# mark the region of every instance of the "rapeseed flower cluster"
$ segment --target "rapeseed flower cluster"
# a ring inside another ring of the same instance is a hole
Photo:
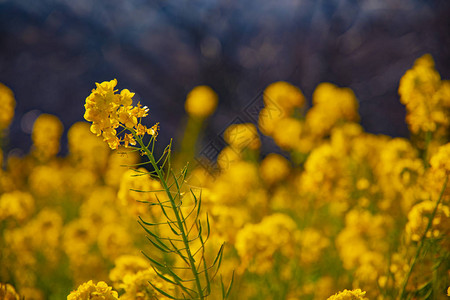
[[[14,114],[15,106],[16,104],[13,92],[8,87],[1,83],[0,84],[0,134],[2,134],[1,132],[9,126],[13,118]]]
[[[15,291],[14,287],[9,284],[6,284],[0,283],[0,295],[1,299],[10,300],[19,300],[20,298],[16,291]]]
[[[450,96],[450,82],[447,80],[441,80],[439,73],[435,70],[433,58],[428,54],[416,60],[412,69],[408,70],[401,80],[399,88],[400,100],[406,107],[408,113],[406,119],[412,133],[427,132],[432,132],[442,137],[448,132],[450,107],[449,94]]]
[[[328,298],[327,300],[366,300],[369,298],[364,297],[366,293],[360,290],[361,289],[357,289],[355,290],[345,290],[334,295]]]
[[[52,157],[56,156],[60,149],[60,141],[63,131],[63,126],[60,120],[55,116],[48,114],[41,114],[34,123],[32,133],[32,138],[35,154],[39,159],[46,160]]]
[[[86,100],[85,108],[86,110],[84,117],[87,121],[93,122],[90,128],[91,132],[99,136],[101,135],[108,144],[111,149],[117,149],[122,142],[126,147],[137,144],[131,133],[125,133],[123,137],[117,137],[117,128],[132,129],[139,137],[148,134],[153,136],[157,134],[157,124],[150,128],[148,128],[140,123],[140,119],[147,116],[149,111],[146,106],[142,107],[139,102],[135,107],[131,98],[135,95],[127,89],[123,89],[120,94],[116,94],[117,90],[113,88],[117,85],[117,80],[115,79],[108,82],[104,82],[100,84],[97,83],[97,88],[93,90]]]
[[[420,57],[401,79],[399,90],[400,100],[406,107],[412,138],[396,138],[368,133],[360,126],[356,96],[351,90],[328,83],[320,83],[313,94],[312,107],[308,108],[301,90],[288,82],[275,82],[266,88],[258,123],[231,124],[221,137],[226,144],[217,155],[216,162],[201,158],[192,161],[187,173],[170,173],[167,165],[158,170],[169,181],[160,181],[156,171],[141,156],[140,140],[147,134],[152,142],[157,133],[157,126],[148,128],[141,123],[149,110],[138,103],[133,107],[133,93],[125,89],[118,93],[116,80],[99,83],[86,100],[86,122],[75,123],[68,131],[69,154],[65,157],[57,156],[62,132],[61,122],[54,116],[43,115],[37,119],[33,131],[33,146],[29,154],[22,156],[6,155],[0,174],[0,298],[13,299],[150,299],[193,298],[196,281],[191,269],[186,267],[187,254],[173,256],[165,247],[171,243],[182,252],[186,250],[178,228],[171,207],[171,199],[184,219],[183,228],[204,233],[188,241],[198,272],[203,262],[220,261],[219,275],[211,273],[209,288],[203,271],[198,285],[205,287],[204,299],[230,299],[446,299],[449,293],[450,219],[450,144],[448,138],[448,81],[440,79],[431,57]],[[211,88],[203,86],[193,89],[186,99],[188,122],[184,137],[198,137],[217,106],[218,97]],[[197,142],[183,139],[180,153],[173,152],[176,167],[182,168],[180,161],[195,154],[182,152]],[[263,135],[273,140],[280,150],[273,153],[262,153]],[[193,221],[184,217],[195,214],[191,209],[201,198],[202,215]],[[227,283],[232,281],[231,290],[227,293]],[[176,284],[183,281],[185,290]]]
[[[90,299],[97,300],[111,300],[118,299],[118,295],[116,291],[113,291],[111,287],[108,286],[105,282],[101,281],[95,284],[91,280],[79,286],[77,290],[70,293],[70,295],[66,298],[69,300],[86,300]]]

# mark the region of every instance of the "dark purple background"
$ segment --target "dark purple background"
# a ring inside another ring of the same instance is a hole
[[[443,78],[450,78],[450,1],[364,0],[359,1],[341,0],[264,1],[258,0],[188,0],[145,1],[141,0],[59,0],[0,0],[0,80],[14,91],[17,102],[16,115],[11,128],[8,149],[20,148],[27,152],[30,146],[30,125],[39,112],[57,114],[62,120],[66,130],[75,122],[83,119],[85,99],[97,82],[118,78],[119,89],[127,88],[136,93],[139,100],[149,106],[152,120],[161,122],[161,139],[163,144],[171,137],[176,137],[180,127],[184,124],[184,99],[189,90],[200,84],[207,84],[218,92],[220,100],[219,109],[209,123],[206,139],[212,139],[237,117],[244,121],[252,121],[241,115],[244,107],[261,104],[258,95],[272,81],[286,80],[300,87],[310,102],[312,92],[318,83],[325,81],[353,88],[359,100],[362,125],[370,132],[401,136],[408,136],[404,108],[399,102],[397,91],[399,79],[418,57],[426,53],[431,53]]]

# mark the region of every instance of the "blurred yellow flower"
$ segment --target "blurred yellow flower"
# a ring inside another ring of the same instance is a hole
[[[119,190],[117,195],[120,205],[128,211],[131,215],[135,216],[144,215],[150,211],[149,206],[145,203],[157,203],[157,197],[163,202],[167,199],[167,195],[162,190],[160,182],[150,176],[145,168],[140,168],[137,170],[131,169],[126,171],[123,175],[120,184]],[[151,211],[160,212],[156,208]]]
[[[121,255],[123,255],[132,252],[132,238],[128,231],[124,226],[119,223],[111,223],[105,225],[100,231],[97,238],[97,244],[100,251],[104,257],[109,259],[113,261],[114,260]]]
[[[176,294],[174,285],[162,279],[156,275],[155,271],[151,268],[147,268],[147,269],[139,271],[133,274],[126,274],[123,279],[123,283],[121,286],[125,292],[125,293],[120,296],[120,300],[150,300],[154,299],[167,300],[174,298],[169,298],[163,295],[151,287],[149,283],[150,282],[155,286],[160,289],[172,295]],[[170,280],[174,280],[170,275],[165,275]]]
[[[259,149],[261,143],[255,125],[248,123],[243,123],[241,124],[232,124],[225,130],[224,135],[225,140],[235,151],[239,152],[246,148],[254,150]]]
[[[319,231],[313,228],[304,228],[298,235],[299,242],[300,246],[300,251],[299,256],[301,261],[304,265],[309,266],[314,263],[318,263],[324,251],[330,244],[330,240]]]
[[[15,106],[16,104],[13,92],[6,86],[4,84],[0,83],[0,131],[8,127],[10,124],[14,115]]]
[[[304,130],[304,122],[292,117],[289,117],[281,119],[275,123],[272,134],[273,140],[274,138],[275,143],[283,149],[290,150],[296,149],[301,143],[301,136]]]
[[[406,106],[407,112],[406,119],[412,133],[418,133],[419,131],[428,132],[433,132],[437,130],[439,126],[443,126],[448,127],[449,123],[450,95],[448,91],[449,87],[447,82],[442,82],[439,74],[434,67],[434,61],[430,54],[426,54],[416,60],[413,67],[405,73],[400,82],[398,91],[400,95],[400,101]]]
[[[450,143],[440,146],[430,159],[430,167],[427,180],[427,186],[431,193],[432,199],[437,200],[442,189],[445,181],[445,177],[450,177]],[[443,194],[442,199],[442,203],[449,204],[450,202],[450,178],[449,178]]]
[[[76,261],[81,259],[88,254],[95,240],[96,236],[96,232],[90,228],[94,226],[89,219],[81,218],[83,219],[76,219],[66,225],[64,229],[62,246],[68,256],[71,260]]]
[[[77,122],[71,126],[67,134],[70,155],[72,160],[80,167],[96,171],[97,173],[101,173],[105,171],[109,153],[109,148],[102,140],[102,139],[94,135],[90,131],[90,125],[86,122]]]
[[[9,217],[11,217],[19,221],[23,221],[29,217],[34,211],[35,207],[35,201],[32,196],[32,195],[26,192],[18,191],[14,191],[9,193],[5,193],[0,196],[0,220],[3,220]]]
[[[269,271],[274,265],[274,255],[277,251],[284,256],[290,258],[294,257],[295,237],[298,233],[297,224],[286,214],[276,213],[265,217],[259,224],[247,224],[237,233],[235,247],[241,259],[240,273],[246,270],[259,274],[263,274]]]
[[[279,110],[284,116],[288,116],[292,113],[295,108],[300,108],[304,105],[305,101],[304,97],[300,89],[291,84],[287,82],[282,81],[278,81],[273,83],[266,87],[263,95],[263,99],[265,107],[272,109]]]
[[[187,113],[191,116],[199,118],[205,118],[213,114],[217,106],[218,102],[218,97],[214,90],[208,86],[202,85],[198,86],[191,90],[187,96],[185,103],[185,109]]]
[[[284,132],[286,128],[277,125],[280,120],[292,117],[296,109],[302,108],[304,106],[305,100],[301,91],[296,87],[284,81],[281,81],[270,84],[265,90],[263,96],[264,105],[259,114],[258,126],[263,134],[271,136],[279,132],[280,128]],[[296,140],[300,137],[293,137]],[[290,132],[285,135],[292,134]]]
[[[37,156],[41,159],[46,160],[54,156],[59,152],[60,148],[60,139],[62,135],[64,129],[62,124],[58,117],[48,114],[41,114],[34,123],[32,133],[33,146]]]
[[[408,215],[408,222],[406,226],[405,232],[407,236],[411,241],[418,242],[420,241],[425,233],[428,224],[430,220],[430,217],[436,206],[436,201],[423,201],[423,202],[416,204],[411,210]],[[449,236],[450,232],[450,208],[444,204],[439,204],[431,224],[431,228],[426,233],[427,238],[444,238]]]
[[[282,156],[278,154],[274,153],[270,153],[263,159],[260,165],[260,174],[262,178],[266,183],[270,185],[281,181],[286,178],[289,174],[290,170],[290,164],[288,160]]]
[[[62,169],[58,165],[54,164],[44,164],[36,167],[32,169],[29,175],[29,187],[32,192],[37,195],[40,196],[61,195],[64,190],[64,173]]]
[[[17,293],[12,285],[8,284],[0,283],[0,299],[9,300],[19,300],[20,298],[20,297]]]
[[[340,122],[354,122],[359,121],[358,106],[357,100],[352,90],[348,88],[340,88],[333,84],[329,83],[321,83],[316,88],[313,95],[313,107],[306,113],[306,123],[311,133],[318,136],[323,136],[329,134],[333,126]]]
[[[115,266],[110,272],[109,275],[110,280],[119,286],[123,281],[124,277],[129,274],[135,274],[140,271],[145,270],[151,267],[149,261],[142,256],[130,255],[123,255],[116,258],[114,262]]]

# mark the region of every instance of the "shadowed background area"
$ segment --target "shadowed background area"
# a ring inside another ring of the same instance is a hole
[[[275,1],[241,0],[237,1],[213,0],[184,1],[176,0],[153,1],[135,0],[120,1],[64,0],[0,0],[0,81],[12,89],[17,100],[16,115],[10,129],[9,149],[18,148],[28,152],[31,142],[30,134],[33,122],[40,112],[56,114],[62,120],[66,131],[74,122],[83,120],[85,99],[97,82],[118,78],[118,89],[127,88],[136,93],[136,98],[149,107],[152,120],[161,123],[161,141],[165,145],[169,137],[176,137],[180,127],[184,126],[184,101],[188,92],[198,84],[210,85],[219,95],[219,109],[209,122],[205,139],[212,138],[221,132],[239,115],[242,121],[255,122],[240,113],[248,105],[262,106],[261,91],[272,82],[283,79],[301,88],[310,103],[313,90],[321,82],[326,81],[352,88],[360,102],[361,123],[368,132],[407,137],[408,133],[404,120],[405,110],[398,100],[397,89],[400,78],[418,57],[426,53],[432,54],[442,78],[450,79],[450,1],[386,0],[323,0]]]

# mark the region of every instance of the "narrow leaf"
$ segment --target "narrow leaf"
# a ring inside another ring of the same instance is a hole
[[[141,251],[142,254],[153,263],[158,266],[164,269],[168,268],[167,267],[153,259],[145,253],[146,252]]]
[[[161,251],[166,253],[170,253],[172,252],[171,250],[167,250],[163,248],[153,241],[148,237],[146,238],[157,248]]]
[[[172,231],[175,235],[179,236],[182,234],[178,232],[172,227],[172,226],[170,222],[167,222],[167,223]],[[174,224],[175,226],[177,225],[175,224]]]
[[[148,281],[151,286],[160,293],[165,296],[171,299],[175,299],[176,300],[177,298],[173,296],[162,290],[154,285],[149,281]]]
[[[225,295],[225,299],[227,299],[229,297],[234,281],[235,272],[233,269],[232,276],[232,277],[226,293]]]

